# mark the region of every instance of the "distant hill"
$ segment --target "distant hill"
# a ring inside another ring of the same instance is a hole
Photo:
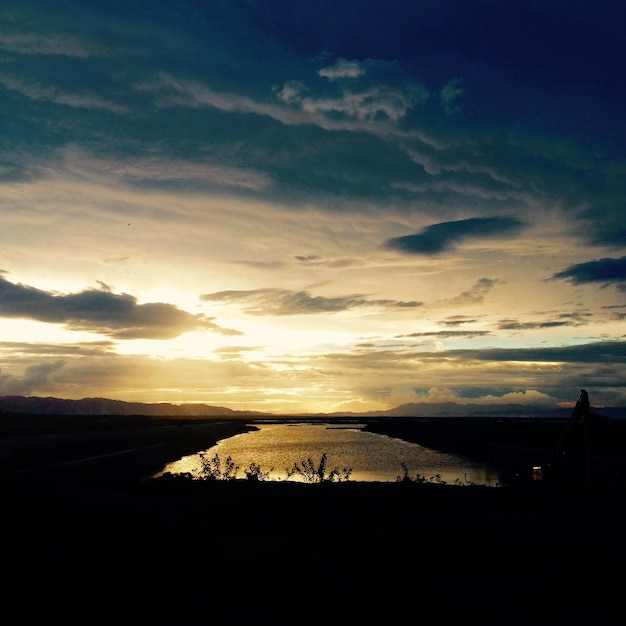
[[[217,417],[222,416],[231,418],[260,416],[265,414],[252,411],[236,411],[229,408],[200,404],[142,403],[121,401],[102,398],[86,398],[78,400],[71,400],[48,397],[0,396],[0,413],[24,413],[44,415],[100,415],[144,416],[207,417]]]
[[[359,415],[366,417],[422,417],[426,418],[451,417],[497,418],[499,417],[565,419],[570,417],[573,409],[556,406],[516,404],[512,403],[499,405],[489,404],[463,404],[451,402],[441,403],[407,403],[389,410],[368,412]],[[607,418],[626,418],[626,407],[596,407],[592,406],[592,412]],[[348,416],[348,413],[332,413],[336,416]]]
[[[144,403],[122,401],[103,398],[86,398],[78,400],[70,400],[48,397],[0,396],[0,413],[23,413],[53,415],[119,415],[164,416],[197,418],[202,417],[226,417],[230,418],[279,417],[279,415],[254,411],[239,411],[223,407],[201,404]],[[293,417],[365,417],[369,418],[388,417],[392,418],[413,417],[493,417],[566,419],[571,415],[572,409],[539,405],[506,404],[504,405],[447,403],[412,403],[404,404],[389,410],[359,413],[345,412],[309,414],[298,414]],[[626,407],[596,407],[592,406],[592,410],[599,415],[609,418],[626,418]]]

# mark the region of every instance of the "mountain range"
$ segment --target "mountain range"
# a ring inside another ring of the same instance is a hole
[[[20,396],[0,396],[0,413],[9,413],[55,415],[73,415],[164,416],[185,418],[224,417],[232,419],[240,418],[287,417],[369,418],[440,417],[494,417],[566,419],[571,415],[572,409],[555,406],[511,404],[496,405],[480,404],[464,404],[451,402],[439,403],[412,403],[404,404],[389,410],[358,413],[347,412],[298,414],[291,416],[253,411],[240,411],[218,406],[199,404],[145,403],[121,401],[103,398],[85,398],[78,400],[71,400],[52,397]],[[626,407],[591,407],[594,412],[606,418],[626,418]]]

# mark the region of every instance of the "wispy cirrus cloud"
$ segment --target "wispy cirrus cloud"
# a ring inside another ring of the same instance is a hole
[[[275,89],[271,99],[261,100],[237,93],[216,90],[196,80],[178,77],[160,71],[154,79],[137,83],[134,88],[140,92],[153,93],[157,106],[165,108],[174,107],[203,108],[209,107],[230,113],[239,113],[266,116],[286,125],[315,125],[327,130],[354,130],[377,134],[391,132],[390,123],[394,126],[414,106],[427,100],[430,94],[421,86],[416,84],[407,84],[400,87],[395,85],[373,84],[358,90],[344,90],[338,93],[312,95],[306,85],[300,81],[288,81]]]
[[[72,171],[86,175],[108,176],[121,183],[143,185],[147,183],[165,184],[170,183],[182,183],[200,186],[227,187],[255,190],[263,190],[272,186],[273,179],[257,169],[238,167],[234,165],[225,165],[209,157],[195,159],[175,156],[170,154],[151,153],[129,156],[124,154],[87,152],[76,145],[68,145],[60,152],[66,167]]]
[[[372,299],[360,294],[336,297],[313,296],[307,291],[294,291],[282,289],[267,288],[263,289],[237,291],[231,290],[205,294],[200,297],[201,301],[217,302],[242,306],[247,313],[254,315],[295,315],[329,313],[335,313],[351,309],[365,307],[400,308],[412,308],[419,307],[422,303],[415,301],[400,301],[380,299]]]
[[[28,55],[50,55],[81,58],[102,54],[103,50],[97,44],[86,42],[77,37],[65,34],[12,32],[0,32],[0,49],[16,53]]]
[[[68,92],[56,86],[45,86],[33,81],[27,81],[5,75],[0,75],[0,83],[7,89],[18,92],[32,100],[39,101],[46,101],[74,108],[93,110],[102,110],[120,114],[126,113],[128,108],[91,92]]]
[[[446,306],[451,305],[455,306],[482,303],[486,295],[498,284],[498,280],[484,277],[475,282],[471,288],[448,300],[437,301],[436,306]]]
[[[365,73],[365,70],[360,62],[354,60],[350,61],[339,57],[333,65],[318,70],[319,75],[332,81],[341,78],[357,78],[361,76]]]

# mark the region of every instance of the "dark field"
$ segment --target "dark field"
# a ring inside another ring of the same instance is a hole
[[[48,616],[85,621],[136,619],[228,621],[232,623],[333,621],[395,623],[433,621],[445,624],[468,620],[499,624],[620,623],[626,546],[626,492],[617,475],[610,485],[576,480],[524,480],[505,488],[404,483],[367,483],[309,484],[232,481],[145,480],[166,462],[247,429],[245,421],[211,419],[204,422],[102,418],[97,428],[89,418],[34,418],[26,425],[25,416],[4,416],[1,446],[3,465],[3,556],[6,604],[18,604],[24,621],[45,607]],[[486,455],[490,444],[551,450],[564,424],[508,424],[501,428],[488,422],[436,425],[400,420],[370,425],[369,429],[438,447]],[[615,454],[621,450],[623,425],[606,424],[594,433],[594,451]]]

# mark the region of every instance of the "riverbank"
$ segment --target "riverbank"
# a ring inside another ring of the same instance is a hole
[[[568,420],[519,418],[442,418],[434,419],[414,418],[369,420],[363,430],[398,438],[430,448],[463,455],[497,468],[508,484],[537,480],[572,480],[604,487],[623,487],[626,491],[626,420],[595,417],[587,423],[570,424]]]

